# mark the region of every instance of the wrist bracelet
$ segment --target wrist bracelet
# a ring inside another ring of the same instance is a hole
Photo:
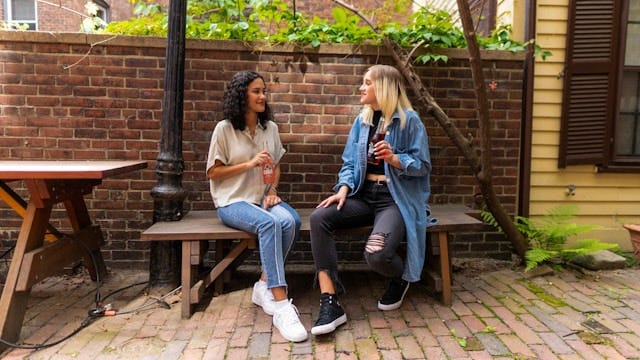
[[[273,190],[276,196],[278,194],[277,190],[277,186],[276,185],[268,184],[267,183],[267,187],[266,187],[264,192],[264,196],[268,195],[269,191]]]

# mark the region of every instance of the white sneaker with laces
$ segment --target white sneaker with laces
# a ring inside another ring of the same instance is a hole
[[[279,330],[281,335],[286,339],[290,341],[297,342],[305,341],[308,337],[308,333],[302,324],[299,318],[299,314],[296,307],[292,303],[292,299],[285,300],[287,303],[281,306],[277,303],[273,318],[273,325]]]
[[[252,302],[257,305],[262,307],[264,312],[269,315],[273,315],[275,308],[275,301],[272,292],[268,289],[265,281],[259,280],[254,285],[252,295]]]

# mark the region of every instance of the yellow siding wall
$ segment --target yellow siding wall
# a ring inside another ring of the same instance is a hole
[[[531,173],[530,216],[534,218],[544,215],[549,209],[562,204],[575,204],[578,208],[578,217],[576,223],[598,225],[603,228],[589,233],[582,237],[594,237],[604,241],[618,243],[623,250],[631,250],[628,232],[621,227],[624,222],[640,222],[640,176],[636,174],[625,174],[597,173],[594,166],[571,166],[565,169],[558,169],[558,153],[563,81],[562,74],[564,63],[568,5],[568,0],[538,0],[537,7],[536,40],[541,47],[552,52],[552,56],[543,61],[539,57],[536,61],[535,70],[533,105],[533,123]],[[575,185],[576,189],[573,195],[568,195],[567,187],[571,184]]]

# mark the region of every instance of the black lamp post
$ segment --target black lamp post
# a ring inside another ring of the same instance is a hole
[[[181,219],[183,215],[183,203],[186,193],[182,187],[182,176],[184,168],[184,163],[182,153],[182,141],[184,85],[185,49],[186,0],[171,0],[169,10],[169,22],[166,55],[160,146],[157,162],[156,171],[158,179],[157,184],[151,191],[154,202],[153,222],[164,221],[176,221]],[[173,286],[179,283],[180,275],[179,270],[180,248],[177,241],[155,241],[151,243],[150,256],[150,287],[160,287]]]

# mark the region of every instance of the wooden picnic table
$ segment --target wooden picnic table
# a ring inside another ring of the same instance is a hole
[[[70,263],[82,257],[94,281],[105,275],[105,264],[99,248],[104,241],[99,226],[93,225],[83,195],[91,194],[94,187],[102,183],[104,178],[120,175],[147,167],[146,161],[27,161],[0,161],[0,198],[9,204],[23,219],[4,287],[0,299],[0,339],[15,343],[19,337],[26,310],[28,297],[32,286],[47,277],[57,273]],[[51,229],[49,222],[53,206],[59,203],[63,203],[69,218],[73,233],[69,235],[63,235],[50,242],[44,242],[47,229]],[[28,201],[19,200],[5,183],[22,179],[29,194]],[[0,343],[0,351],[6,347]]]

